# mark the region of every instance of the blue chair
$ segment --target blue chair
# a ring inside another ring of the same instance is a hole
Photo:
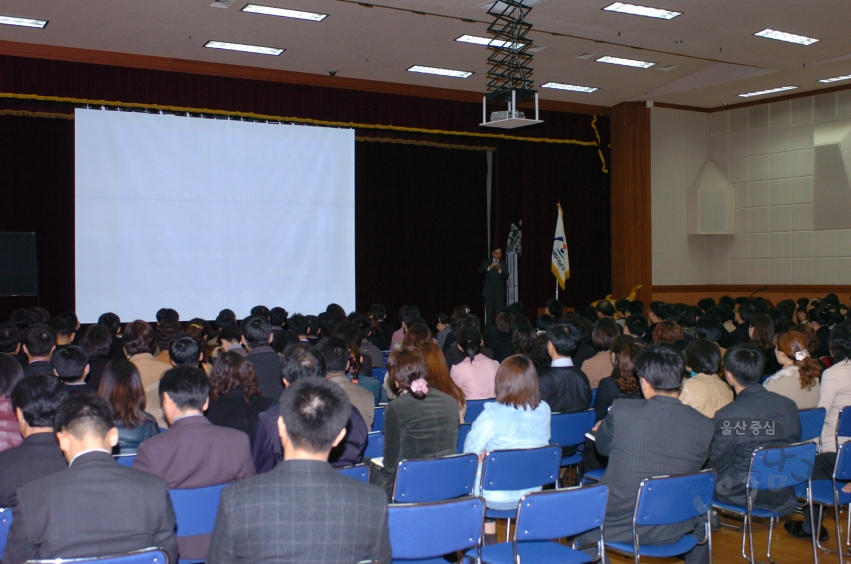
[[[12,508],[0,508],[0,556],[2,554],[6,544],[9,531],[13,518]]]
[[[472,495],[474,489],[478,464],[478,456],[470,453],[431,459],[405,460],[399,462],[396,471],[392,499],[392,503],[419,503],[440,501]]]
[[[114,457],[117,463],[123,466],[128,467],[132,467],[136,458],[136,454],[130,455],[119,455]]]
[[[29,560],[28,563],[35,564],[144,564],[168,564],[168,559],[167,554],[161,550],[156,548],[149,548],[128,553],[92,558],[57,559],[41,560]]]
[[[464,451],[464,445],[466,438],[470,431],[471,427],[471,423],[464,423],[459,425],[459,431],[457,443],[457,453],[461,455]]]
[[[384,432],[384,424],[385,406],[381,406],[374,409],[374,418],[371,429],[372,432]]]
[[[338,469],[338,472],[342,475],[368,483],[369,481],[369,468],[363,464],[356,465]]]
[[[583,445],[585,441],[585,434],[591,430],[596,422],[596,414],[593,409],[574,413],[556,413],[551,415],[551,444],[556,444],[562,447],[573,447]],[[561,467],[576,465],[582,462],[582,453],[578,452],[573,455],[562,459]]]
[[[583,474],[582,481],[582,485],[585,485],[597,482],[599,482],[605,472],[605,469],[596,469],[587,471]]]
[[[529,489],[557,483],[559,477],[561,457],[561,447],[551,446],[523,449],[499,450],[487,453],[484,460],[481,475],[480,490],[491,491],[509,491]],[[517,515],[517,509],[501,510],[487,508],[485,517],[495,519],[507,519],[506,540],[508,542],[511,521]]]
[[[809,441],[820,438],[826,415],[826,408],[814,408],[799,411],[799,415],[801,427],[801,442]]]
[[[606,485],[525,494],[520,500],[513,542],[509,542],[481,547],[481,560],[487,564],[514,564],[518,562],[558,562],[585,563],[604,559],[604,547],[602,531],[609,491]],[[564,546],[551,540],[574,536],[598,528],[600,532],[597,555],[593,557],[568,546]],[[471,548],[465,555],[469,558],[476,558],[479,551]]]
[[[176,533],[178,538],[187,536],[210,535],[213,531],[222,490],[228,483],[201,488],[181,489],[170,489],[169,493],[176,519]],[[198,560],[179,558],[177,564],[187,564],[203,562],[203,560]]]
[[[383,367],[372,367],[372,377],[377,378],[383,386],[386,375],[387,370]]]
[[[384,432],[373,432],[368,434],[367,439],[367,445],[364,452],[363,458],[367,459],[383,457],[384,453]]]
[[[851,406],[845,406],[840,412],[838,418],[835,433],[837,447],[840,444],[839,437],[851,438]]]
[[[419,504],[400,504],[388,506],[388,525],[392,551],[392,563],[446,564],[443,555],[479,546],[482,536],[485,503],[483,499],[475,497],[456,500]]]
[[[817,547],[827,552],[839,553],[839,563],[843,564],[843,552],[841,548],[841,527],[839,522],[840,508],[846,506],[849,511],[849,522],[846,528],[846,547],[851,548],[850,535],[851,537],[851,494],[845,493],[841,490],[851,479],[851,442],[847,442],[839,448],[832,479],[812,480],[812,502],[819,506],[818,522],[820,526],[815,529],[820,530],[822,522],[823,507],[832,506],[835,512],[836,533],[837,543],[839,550],[832,550],[821,545],[820,541],[816,538]]]
[[[811,496],[812,489],[809,485],[811,478],[818,447],[813,441],[789,445],[759,448],[752,453],[746,485],[747,506],[738,506],[713,500],[714,507],[743,518],[742,537],[742,557],[754,564],[753,541],[753,518],[769,519],[767,557],[771,561],[770,555],[773,529],[785,513],[753,507],[753,501],[759,490],[776,489],[780,487],[797,487],[807,483],[806,494],[811,519],[814,523]],[[814,534],[812,540],[814,560],[817,563],[816,539]],[[750,551],[746,554],[746,540]]]
[[[467,408],[465,415],[465,423],[473,423],[475,420],[483,410],[485,404],[495,401],[495,399],[485,399],[483,400],[467,400],[466,403]]]
[[[596,402],[596,401],[598,390],[597,388],[593,389],[592,388],[591,399],[589,407],[593,408]]]
[[[644,480],[640,484],[632,523],[633,539],[631,543],[606,541],[606,547],[612,551],[633,557],[636,564],[638,564],[641,556],[660,558],[679,556],[689,552],[701,543],[692,535],[684,535],[679,541],[665,545],[641,545],[639,526],[660,526],[677,524],[703,515],[706,519],[706,540],[708,544],[710,564],[712,560],[711,521],[712,503],[717,475],[712,471],[706,470],[695,474],[655,477]]]
[[[390,350],[385,350],[387,351],[381,351],[384,358],[385,364],[388,359],[391,352]]]

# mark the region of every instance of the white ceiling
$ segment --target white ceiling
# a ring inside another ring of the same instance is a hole
[[[253,0],[258,4],[326,13],[330,16],[319,23],[239,12],[248,0],[238,0],[228,9],[210,8],[210,0],[1,0],[0,14],[51,20],[45,30],[0,26],[0,40],[213,62],[318,74],[334,69],[343,77],[481,92],[485,92],[488,48],[453,41],[462,34],[487,36],[486,0],[376,0],[370,8],[351,0]],[[528,37],[545,48],[533,57],[535,87],[551,80],[601,88],[592,95],[540,89],[542,99],[610,106],[629,100],[646,100],[709,108],[745,101],[736,94],[788,85],[799,86],[798,93],[847,83],[820,84],[818,79],[851,73],[851,38],[847,24],[851,0],[771,0],[664,0],[632,1],[685,13],[668,21],[601,11],[611,0],[543,0],[535,4],[528,19],[534,26]],[[584,52],[644,60],[678,66],[669,72],[613,66],[574,58]],[[202,47],[210,39],[287,48],[279,57],[220,51]],[[800,46],[752,36],[765,27],[821,39],[811,46]],[[405,70],[415,64],[475,71],[470,79],[418,75]]]

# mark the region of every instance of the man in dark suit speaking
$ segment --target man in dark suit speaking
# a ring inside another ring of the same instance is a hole
[[[255,564],[261,562],[331,564],[342,564],[366,560],[390,563],[392,558],[388,532],[386,496],[380,488],[339,474],[327,461],[331,448],[342,441],[352,408],[344,391],[335,383],[320,378],[310,377],[297,380],[286,388],[280,399],[280,416],[277,420],[278,433],[283,446],[284,460],[271,471],[236,483],[223,489],[207,562],[211,564]]]
[[[493,325],[498,314],[505,305],[506,297],[506,282],[509,276],[507,265],[502,259],[502,252],[501,248],[495,248],[492,253],[492,259],[488,259],[484,260],[479,270],[479,274],[485,276],[485,281],[482,295],[485,299],[485,325]]]
[[[167,553],[170,562],[177,562],[177,547],[175,535],[175,517],[165,482],[161,479],[117,464],[110,451],[118,442],[118,433],[113,424],[113,412],[106,400],[92,394],[81,394],[69,398],[60,405],[54,418],[54,427],[60,447],[69,463],[69,468],[28,483],[18,490],[18,503],[13,512],[13,520],[2,560],[3,564],[19,564],[32,559],[95,557],[134,551],[150,547],[159,547]]]

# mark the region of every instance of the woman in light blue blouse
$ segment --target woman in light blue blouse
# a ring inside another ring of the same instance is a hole
[[[499,367],[495,379],[496,402],[485,403],[483,411],[473,423],[464,445],[464,452],[477,454],[481,462],[486,452],[509,449],[542,447],[549,444],[551,411],[547,403],[541,400],[537,373],[531,360],[521,355],[515,355],[506,359]],[[487,507],[498,510],[515,509],[521,496],[541,488],[527,490],[511,491],[484,491],[476,493],[485,497]]]

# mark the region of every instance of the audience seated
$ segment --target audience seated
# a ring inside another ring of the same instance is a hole
[[[110,360],[102,374],[98,394],[109,402],[112,408],[114,417],[114,425],[118,431],[118,443],[113,449],[113,455],[135,455],[140,444],[145,440],[158,434],[160,430],[154,416],[145,411],[146,405],[146,397],[140,374],[136,365],[126,359]]]
[[[807,340],[805,335],[800,331],[793,329],[778,336],[776,349],[771,350],[775,355],[775,360],[782,368],[764,382],[765,389],[789,398],[793,400],[799,409],[810,409],[818,406],[820,394],[820,386],[819,382],[823,368],[816,359],[811,358],[807,348]]]
[[[450,378],[463,390],[466,400],[479,399],[487,399],[495,397],[494,382],[499,363],[489,358],[481,352],[482,338],[477,323],[469,319],[459,323],[457,334],[457,346],[467,357],[461,362],[450,367]]]
[[[392,492],[398,461],[408,459],[434,458],[455,454],[458,438],[459,405],[455,398],[436,389],[430,389],[427,383],[427,368],[422,354],[418,348],[402,348],[392,352],[387,360],[388,377],[397,397],[388,403],[385,412],[385,441],[382,467],[371,475],[372,483],[384,487],[389,498]]]
[[[351,403],[365,421],[367,428],[371,428],[374,418],[375,398],[372,392],[365,388],[352,383],[346,373],[349,363],[349,346],[342,340],[332,336],[321,341],[316,345],[316,349],[322,356],[325,362],[326,378],[340,386],[347,395]]]
[[[266,319],[259,317],[251,317],[242,322],[242,346],[248,351],[246,358],[252,365],[257,376],[259,388],[263,396],[274,401],[278,399],[283,390],[280,377],[280,357],[269,345],[272,339],[271,326]]]
[[[53,368],[50,362],[51,356],[55,348],[56,338],[55,331],[44,325],[30,325],[23,331],[21,339],[21,349],[27,359],[27,363],[24,369],[26,376],[42,373],[53,374]]]
[[[619,399],[614,402],[608,415],[599,425],[596,432],[596,445],[599,453],[610,458],[601,481],[610,487],[604,527],[605,542],[632,542],[632,522],[639,485],[644,480],[653,476],[696,473],[703,467],[713,433],[713,422],[678,400],[686,362],[678,350],[668,344],[654,343],[646,348],[636,360],[641,389],[646,400]],[[699,518],[674,525],[642,527],[641,542],[643,546],[676,542],[686,534],[692,534],[702,539],[705,529],[705,519]],[[703,543],[684,556],[688,564],[708,562],[708,547]],[[595,530],[577,538],[582,545],[594,544],[599,536]]]
[[[69,468],[28,483],[19,489],[11,527],[2,560],[4,564],[19,564],[32,559],[96,557],[138,550],[153,546],[163,548],[171,562],[177,562],[177,550],[175,534],[175,518],[165,483],[161,479],[115,463],[110,450],[117,444],[118,434],[112,424],[113,415],[106,400],[93,394],[80,394],[69,398],[60,405],[54,419],[53,427]]]
[[[159,399],[158,384],[164,372],[172,367],[168,364],[159,361],[153,356],[156,346],[156,336],[154,330],[146,321],[137,320],[126,325],[124,332],[124,346],[129,359],[139,370],[146,395],[147,410],[154,415],[161,427],[166,425]]]
[[[162,319],[158,319],[154,332],[155,333],[156,347],[155,358],[161,362],[165,363],[169,363],[169,357],[168,350],[173,339],[182,334],[182,326],[178,319],[171,317],[166,317]]]
[[[733,322],[735,326],[734,330],[722,336],[722,338],[719,342],[720,346],[726,349],[738,344],[744,343],[750,340],[750,323],[752,316],[756,313],[749,300],[745,300],[737,303],[734,311],[734,318]]]
[[[17,359],[6,353],[0,353],[0,451],[15,447],[21,444],[23,440],[19,431],[18,419],[10,396],[17,383],[24,378],[24,371]]]
[[[763,376],[768,376],[773,375],[781,369],[781,365],[778,362],[775,351],[775,342],[777,334],[775,333],[774,324],[770,316],[764,313],[755,313],[751,318],[748,332],[750,337],[749,341],[761,349],[766,360]]]
[[[107,363],[111,360],[110,353],[112,345],[112,334],[105,326],[97,324],[90,325],[79,343],[89,355],[89,371],[85,381],[92,390],[98,390],[102,373]],[[121,358],[126,358],[121,350]]]
[[[245,358],[235,352],[229,351],[218,355],[209,373],[210,385],[210,402],[205,414],[208,420],[215,425],[232,428],[246,433],[249,437],[253,436],[258,420],[259,414],[269,408],[274,400],[262,396],[259,389],[258,380],[251,363]]]
[[[208,560],[209,564],[255,564],[266,562],[331,564],[362,561],[391,562],[392,557],[388,531],[386,499],[378,488],[341,475],[325,462],[332,447],[342,441],[351,408],[346,395],[334,384],[314,376],[293,381],[281,396],[277,427],[285,458],[276,470],[234,484],[223,490]]]
[[[203,351],[199,341],[188,335],[184,335],[175,336],[169,343],[168,351],[169,363],[173,366],[183,366],[198,367],[203,358]]]
[[[721,370],[721,357],[720,348],[713,342],[699,338],[689,342],[685,349],[686,369],[690,374],[684,381],[679,399],[684,404],[692,407],[705,416],[712,419],[717,411],[733,401],[733,392],[729,385],[718,377]]]
[[[455,329],[451,336],[451,344],[443,349],[448,368],[451,370],[453,366],[460,364],[467,359],[467,355],[466,351],[459,343],[458,337],[462,331],[466,331],[465,326],[473,326],[479,333],[480,337],[478,353],[489,359],[494,359],[494,353],[483,344],[483,339],[481,339],[481,324],[478,318],[471,314],[466,314],[459,317],[455,323]],[[534,330],[529,326],[530,335],[534,335]]]
[[[252,455],[258,473],[269,472],[283,460],[283,452],[277,432],[277,421],[280,411],[280,399],[260,414],[255,432],[251,439]],[[290,346],[284,351],[281,362],[282,383],[284,388],[304,378],[325,378],[326,374],[325,362],[321,354],[312,346],[304,343],[299,343]],[[332,448],[328,460],[335,467],[343,467],[361,463],[367,442],[368,427],[357,409],[351,409],[344,440]]]
[[[603,318],[594,323],[591,334],[592,343],[597,354],[583,363],[581,368],[588,378],[591,388],[595,390],[602,379],[611,375],[613,370],[613,365],[610,353],[611,345],[615,338],[621,334],[620,326],[610,318]]]
[[[378,332],[373,332],[374,343],[381,351],[389,350],[391,346],[392,337],[394,333],[392,326],[386,321],[387,309],[383,304],[375,303],[370,308],[370,312],[375,319],[378,325]]]
[[[68,465],[60,449],[53,431],[53,421],[57,408],[68,396],[65,386],[56,378],[43,373],[21,379],[11,392],[11,400],[17,420],[19,435],[23,437],[23,441],[20,445],[0,452],[0,507],[14,507],[17,501],[16,494],[18,489],[29,482],[59,471],[67,469]],[[0,363],[6,362],[0,357]]]
[[[458,404],[459,408],[459,422],[464,423],[466,411],[466,401],[463,390],[451,379],[449,371],[446,364],[445,357],[439,345],[432,342],[426,342],[419,345],[419,349],[423,356],[426,366],[426,380],[430,389],[437,390],[454,398]]]
[[[716,431],[711,443],[708,467],[714,469],[718,474],[716,485],[716,499],[725,503],[746,506],[746,481],[752,452],[759,447],[791,444],[798,442],[801,436],[800,422],[797,408],[792,400],[765,389],[760,383],[765,360],[761,349],[751,344],[739,344],[727,350],[724,359],[725,378],[736,392],[736,400],[717,411],[714,420]],[[760,490],[754,501],[754,507],[783,511],[793,509],[796,497],[792,487],[773,490]]]
[[[126,358],[123,341],[121,335],[121,322],[118,315],[112,312],[108,312],[101,315],[98,320],[97,325],[103,326],[110,332],[112,340],[108,356],[112,359],[117,359]]]
[[[72,395],[96,392],[85,381],[87,375],[89,371],[88,360],[89,362],[89,355],[82,347],[74,345],[68,345],[55,350],[51,357],[51,363],[53,367],[53,374],[65,383],[69,395]]]
[[[410,305],[406,305],[401,308],[399,312],[399,320],[401,327],[391,335],[390,348],[394,349],[398,348],[397,345],[401,346],[401,342],[410,324],[415,320],[421,318],[421,314],[418,307]]]
[[[624,324],[624,335],[631,336],[637,340],[641,340],[649,325],[645,317],[639,314],[634,314],[626,318]]]
[[[487,327],[484,337],[485,346],[493,351],[493,359],[500,362],[513,354],[513,347],[511,337],[511,325],[514,315],[509,311],[503,311],[495,318],[495,324]]]
[[[551,361],[550,366],[538,371],[538,381],[541,399],[548,404],[552,412],[572,412],[585,410],[590,407],[591,391],[588,379],[584,372],[573,365],[572,357],[578,347],[581,338],[580,329],[572,325],[562,324],[556,324],[549,327],[546,333],[547,351]]]

